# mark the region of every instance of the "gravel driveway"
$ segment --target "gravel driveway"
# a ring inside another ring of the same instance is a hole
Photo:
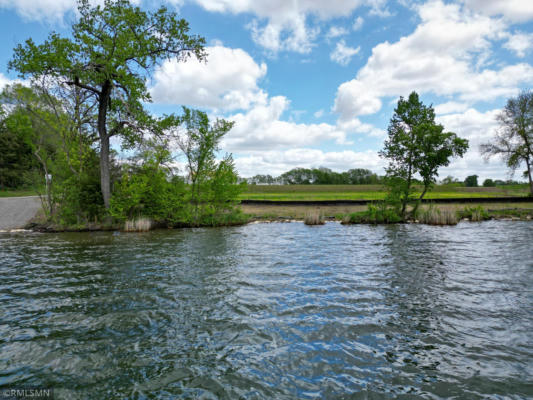
[[[41,207],[41,203],[39,197],[35,196],[31,196],[27,197],[14,197],[0,198],[0,231],[5,230],[17,229],[22,228],[37,214]]]

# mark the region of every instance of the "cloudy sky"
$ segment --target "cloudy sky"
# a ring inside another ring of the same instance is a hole
[[[454,1],[378,0],[171,0],[134,0],[147,8],[164,2],[190,22],[191,31],[205,37],[208,44],[208,64],[166,62],[157,70],[149,84],[154,102],[149,108],[155,113],[179,112],[181,104],[203,109],[211,115],[233,120],[236,124],[223,143],[223,150],[233,153],[241,176],[268,174],[276,175],[295,167],[328,167],[338,171],[362,167],[383,174],[384,161],[376,155],[383,145],[387,126],[398,98],[416,90],[425,104],[433,104],[440,122],[449,130],[469,139],[472,147],[464,158],[441,170],[440,176],[452,175],[461,178],[475,173],[481,177],[508,178],[508,170],[497,159],[485,164],[478,151],[479,143],[489,140],[496,126],[495,117],[508,98],[527,88],[533,88],[533,0],[458,0]],[[75,0],[0,0],[1,34],[0,87],[17,77],[6,68],[15,45],[31,37],[39,44],[52,29],[66,35],[74,17]]]

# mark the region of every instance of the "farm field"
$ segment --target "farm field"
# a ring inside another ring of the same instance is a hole
[[[380,200],[385,198],[386,194],[386,189],[381,185],[248,185],[247,191],[240,195],[240,200],[266,200],[289,201],[308,201],[331,200]],[[439,185],[433,188],[430,192],[426,194],[425,198],[432,199],[475,198],[505,197],[524,196],[528,195],[528,187],[525,183],[524,185],[510,185],[494,187],[465,187],[453,185]]]

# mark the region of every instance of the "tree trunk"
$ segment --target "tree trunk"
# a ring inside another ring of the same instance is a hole
[[[429,185],[424,185],[424,187],[423,191],[420,196],[414,207],[413,212],[412,210],[412,215],[415,216],[417,210],[422,200],[428,189]]]
[[[529,182],[530,190],[530,196],[533,196],[533,183],[532,176],[531,165],[529,161],[530,160],[526,160],[527,169]]]
[[[413,127],[409,125],[410,133],[410,146],[408,162],[408,173],[407,186],[403,196],[405,196],[402,202],[402,206],[401,215],[402,219],[405,219],[406,207],[409,200],[409,195],[412,177],[413,173],[412,168],[413,150],[414,134]]]
[[[110,186],[110,167],[109,156],[110,148],[109,137],[105,136],[100,139],[100,166],[101,190],[103,198],[105,208],[109,210],[110,204],[110,199],[111,195]]]
[[[402,203],[401,216],[403,220],[405,217],[406,208],[409,198],[410,187],[411,185],[412,172],[411,163],[409,166],[408,177],[406,186],[406,190],[404,192],[404,198],[402,199]]]
[[[110,142],[106,125],[107,113],[111,91],[111,85],[109,81],[107,81],[102,85],[102,89],[99,98],[99,103],[97,127],[100,140],[100,166],[101,190],[105,209],[108,210],[110,206],[111,189],[110,188],[110,162],[109,158],[110,150]]]

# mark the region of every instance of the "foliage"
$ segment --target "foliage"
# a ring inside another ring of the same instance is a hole
[[[390,208],[386,202],[381,202],[376,204],[369,204],[366,211],[348,214],[342,221],[345,224],[358,224],[362,223],[379,224],[389,224],[402,222],[403,219],[394,208]]]
[[[0,180],[0,190],[13,189],[31,186],[31,180],[32,172],[38,169],[38,164],[33,155],[31,145],[24,140],[25,139],[6,127],[6,115],[0,107],[0,150]]]
[[[464,183],[465,187],[478,187],[478,175],[470,175],[465,178]]]
[[[145,12],[134,6],[127,0],[105,0],[103,6],[91,7],[89,0],[78,0],[78,21],[72,25],[72,38],[66,38],[52,32],[43,44],[37,45],[30,39],[15,48],[13,58],[9,64],[10,69],[15,69],[24,77],[30,77],[35,80],[47,79],[49,85],[68,86],[78,89],[84,96],[84,102],[94,112],[99,144],[101,190],[105,207],[109,208],[111,195],[110,158],[110,137],[120,136],[126,146],[134,146],[146,131],[154,132],[159,129],[156,122],[144,109],[143,103],[151,100],[146,84],[147,77],[162,60],[172,58],[182,62],[193,55],[202,61],[205,57],[203,38],[188,34],[188,23],[163,7],[153,12]]]
[[[490,214],[480,205],[476,206],[465,207],[463,210],[458,211],[458,215],[460,219],[467,218],[472,221],[481,221],[490,219]]]
[[[483,187],[495,187],[496,185],[494,181],[492,179],[488,178],[483,181]]]
[[[205,113],[184,108],[184,114],[179,120],[185,125],[177,134],[178,143],[187,159],[188,184],[169,167],[173,159],[169,150],[169,142],[156,138],[144,144],[144,150],[125,165],[122,178],[117,182],[111,201],[110,214],[120,222],[131,221],[133,225],[144,218],[148,218],[159,224],[165,224],[171,226],[210,226],[227,225],[244,222],[248,219],[236,208],[238,196],[246,186],[238,184],[238,178],[231,155],[227,155],[218,163],[215,156],[221,138],[231,128],[232,124],[219,119],[212,125]]]
[[[416,220],[421,223],[431,225],[456,225],[458,222],[457,214],[455,211],[447,210],[442,210],[437,207],[433,204],[430,204],[429,206],[417,211],[416,215],[414,216]]]
[[[458,179],[453,177],[453,176],[450,175],[442,179],[441,183],[444,185],[461,184],[463,183]]]
[[[480,150],[487,160],[493,156],[500,156],[506,163],[513,173],[522,165],[526,164],[526,170],[523,175],[528,178],[530,187],[530,195],[533,195],[533,91],[523,91],[515,98],[510,98],[501,112],[497,117],[499,124],[499,128],[495,136],[492,141],[481,145]]]
[[[57,97],[51,94],[46,87],[40,86],[25,87],[21,85],[14,85],[4,89],[1,96],[3,104],[9,104],[9,113],[5,120],[6,128],[29,147],[33,156],[40,166],[40,170],[36,177],[35,187],[40,188],[46,181],[44,205],[49,217],[65,223],[79,223],[99,218],[103,212],[99,180],[98,157],[92,145],[91,137],[85,131],[83,119],[79,105],[79,98]]]
[[[413,184],[415,174],[419,174],[422,179],[423,189],[418,199],[421,200],[435,181],[440,167],[449,165],[451,158],[457,156],[462,157],[468,148],[468,140],[459,138],[453,132],[444,132],[444,126],[435,123],[435,112],[431,106],[426,106],[420,101],[416,92],[412,92],[406,101],[402,96],[398,102],[388,128],[388,137],[385,143],[384,149],[380,152],[380,156],[388,160],[387,176],[396,178],[388,181],[399,187],[392,190],[400,190],[401,210],[401,216],[405,217],[406,207],[413,194]],[[415,211],[419,203],[415,204]]]
[[[218,118],[212,125],[206,113],[184,107],[184,113],[180,120],[183,126],[182,131],[178,133],[177,142],[186,159],[188,178],[190,185],[191,221],[192,225],[214,224],[221,214],[232,209],[239,193],[245,186],[237,186],[237,176],[232,157],[227,155],[220,163],[216,163],[216,153],[220,150],[219,145],[222,138],[232,128],[233,123]]]
[[[187,200],[185,183],[168,168],[165,164],[171,161],[170,153],[165,146],[154,145],[153,147],[142,152],[139,157],[141,165],[133,164],[127,165],[120,180],[116,183],[111,201],[110,214],[120,222],[140,217],[147,217],[159,222],[173,222],[183,219],[185,211],[183,203]]]
[[[304,224],[307,225],[324,225],[325,223],[324,217],[320,212],[315,210],[316,211],[306,213],[305,217],[304,218]]]
[[[379,183],[380,179],[378,176],[368,169],[351,169],[342,173],[335,172],[328,168],[322,167],[312,169],[300,168],[296,168],[286,172],[275,179],[269,175],[257,175],[247,180],[251,183],[258,183],[300,185],[318,185],[363,184],[372,184]]]

